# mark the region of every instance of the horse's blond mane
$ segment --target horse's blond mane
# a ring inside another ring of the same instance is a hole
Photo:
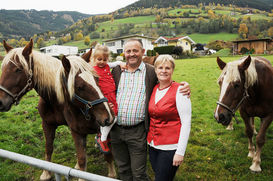
[[[34,67],[33,73],[34,85],[37,85],[38,90],[47,91],[46,93],[50,96],[52,92],[55,92],[59,103],[63,103],[64,101],[63,81],[62,79],[64,75],[64,69],[62,65],[61,61],[56,58],[50,56],[39,52],[32,49],[32,53],[30,54],[30,58],[33,59],[33,69]],[[70,70],[67,84],[68,88],[69,95],[71,99],[74,93],[74,82],[76,74],[80,71],[86,74],[91,77],[93,76],[97,76],[91,65],[84,61],[81,57],[74,56],[70,56],[66,58],[68,58],[70,62],[71,66],[71,70]],[[28,73],[30,68],[25,58],[22,54],[24,48],[17,48],[10,50],[3,60],[2,64],[2,68],[15,58],[15,56],[18,56],[19,62],[22,66],[25,72]],[[17,62],[12,62],[15,63]]]
[[[30,59],[34,61],[32,62],[33,66],[33,73],[34,85],[36,85],[39,91],[40,90],[47,90],[49,96],[51,91],[54,91],[57,70],[61,67],[61,61],[60,61],[56,58],[47,55],[34,50],[33,49],[30,55]],[[22,54],[23,48],[17,48],[10,50],[10,51],[5,57],[2,64],[2,69],[10,60],[16,58],[13,56],[18,56],[19,58],[19,62],[23,67],[23,68],[28,74],[30,68],[25,58]]]
[[[238,65],[242,63],[246,58],[247,57],[244,57],[240,59],[239,60],[227,63],[220,76],[218,79],[218,83],[225,75],[225,79],[227,82],[231,82],[235,81],[240,80],[240,76],[238,68]],[[245,85],[246,87],[247,88],[253,85],[258,80],[257,73],[255,66],[255,61],[260,61],[254,57],[250,58],[252,59],[250,64],[248,68],[245,72],[245,76],[247,77],[247,81]]]

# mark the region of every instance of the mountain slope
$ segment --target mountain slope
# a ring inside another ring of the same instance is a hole
[[[248,7],[267,11],[271,11],[272,8],[273,10],[273,1],[271,0],[140,0],[124,8],[125,9],[136,8],[140,8],[142,7],[147,8],[156,6],[160,8],[172,6],[172,7],[177,6],[177,7],[183,5],[197,5],[201,3],[208,5],[209,3],[222,4],[226,5],[233,4],[239,7]]]
[[[0,12],[0,33],[6,38],[26,37],[26,38],[36,34],[48,31],[59,31],[64,29],[68,27],[78,21],[78,20],[86,18],[92,15],[83,14],[78,12],[68,11],[62,11],[58,12],[50,11],[23,10],[5,10],[1,9]]]

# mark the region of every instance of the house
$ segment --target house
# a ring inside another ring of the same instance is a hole
[[[266,54],[270,53],[270,50],[272,53],[273,48],[273,44],[272,39],[268,38],[264,38],[266,39],[261,39],[243,40],[233,41],[233,54],[240,54],[243,47],[250,51],[255,51],[252,53],[257,54]]]
[[[116,38],[103,41],[103,45],[106,45],[109,49],[111,52],[119,54],[123,53],[124,44],[127,40],[132,39],[139,39],[142,43],[145,50],[145,55],[147,50],[152,50],[153,48],[152,42],[154,39],[154,38],[142,35],[134,34],[136,35],[132,35],[124,36]]]
[[[48,54],[55,57],[59,57],[61,55],[77,55],[78,53],[78,47],[68,46],[54,45],[49,46],[40,48],[40,51],[46,54]]]
[[[158,39],[153,42],[153,43],[155,47],[166,46],[181,46],[183,50],[183,52],[190,51],[188,52],[192,52],[192,47],[195,43],[189,36],[175,37],[170,38],[162,36],[161,35]]]

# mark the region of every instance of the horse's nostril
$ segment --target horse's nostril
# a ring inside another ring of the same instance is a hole
[[[105,118],[105,125],[109,125],[110,121],[108,117],[106,120]]]
[[[3,106],[3,104],[1,100],[0,102],[0,108],[4,107]]]
[[[224,114],[220,114],[219,117],[218,123],[221,123],[225,121],[225,117]]]

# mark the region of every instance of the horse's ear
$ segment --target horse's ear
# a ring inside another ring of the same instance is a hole
[[[66,57],[65,55],[64,55],[61,60],[62,62],[62,64],[64,68],[66,76],[68,76],[69,73],[71,68],[71,65],[69,61]]]
[[[222,61],[218,56],[217,58],[217,62],[220,69],[223,70],[226,65],[226,63]]]
[[[86,53],[81,56],[88,64],[90,61],[90,60],[92,53],[92,48],[90,48],[90,50]]]
[[[14,48],[10,46],[9,46],[5,40],[3,40],[3,45],[7,53],[12,49]]]
[[[245,71],[249,66],[251,62],[251,56],[250,55],[244,60],[245,61],[241,63],[238,67],[239,69]]]
[[[24,47],[26,48],[24,48],[22,53],[24,57],[28,57],[32,52],[33,46],[33,40],[31,39],[29,43]]]

